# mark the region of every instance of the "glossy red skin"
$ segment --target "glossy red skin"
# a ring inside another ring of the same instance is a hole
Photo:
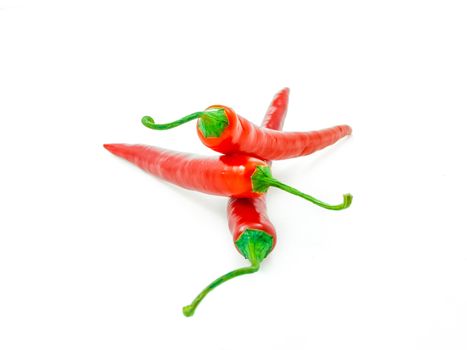
[[[264,232],[273,238],[273,249],[276,244],[277,238],[275,229],[267,215],[266,200],[266,196],[264,195],[257,198],[231,198],[228,203],[227,209],[229,230],[232,232],[233,240],[235,243],[246,230],[259,230]]]
[[[275,130],[282,130],[283,125],[287,112],[288,106],[289,90],[288,88],[284,88],[275,95],[268,109],[261,125],[264,128]]]
[[[262,195],[253,191],[251,177],[258,166],[267,166],[267,162],[241,154],[212,157],[201,157],[186,153],[177,152],[152,146],[120,144],[108,144],[103,146],[112,153],[125,159],[151,174],[157,177],[184,188],[215,195],[246,198],[254,198]]]
[[[219,137],[205,137],[198,126],[197,130],[200,140],[208,147],[218,152],[226,154],[239,153],[243,153],[258,158],[266,160],[274,160],[287,159],[307,155],[333,144],[343,137],[351,134],[351,128],[347,125],[339,125],[334,127],[316,131],[302,132],[284,132],[257,126],[235,113],[231,108],[220,105],[214,105],[207,108],[222,108],[225,110],[229,123],[222,133]]]
[[[277,237],[275,229],[268,217],[266,203],[266,195],[255,198],[230,198],[227,207],[228,224],[235,243],[247,229],[254,230],[259,230],[264,232],[273,238],[273,250],[277,241]],[[263,127],[281,130],[286,116],[288,104],[289,89],[286,88],[277,93],[267,111],[262,123]]]

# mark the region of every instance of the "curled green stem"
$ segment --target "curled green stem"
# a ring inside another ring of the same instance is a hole
[[[199,304],[205,297],[205,296],[219,285],[231,279],[242,275],[254,273],[258,271],[260,267],[259,262],[255,262],[249,267],[245,267],[234,270],[218,278],[208,285],[193,301],[190,305],[183,307],[183,314],[188,317],[193,316],[196,309]]]
[[[274,244],[273,237],[265,232],[260,230],[246,229],[240,236],[235,243],[241,254],[251,262],[251,266],[237,269],[230,272],[218,278],[208,285],[193,301],[190,305],[183,307],[183,314],[188,317],[192,316],[200,302],[204,299],[206,295],[218,286],[231,279],[242,275],[255,273],[259,270],[260,264],[272,249]]]
[[[146,127],[157,130],[166,130],[177,127],[192,120],[199,119],[198,126],[200,132],[206,137],[220,137],[229,124],[229,121],[223,108],[211,108],[202,112],[195,112],[180,119],[166,124],[156,124],[151,116],[144,116],[141,121]]]
[[[256,192],[263,193],[267,191],[270,186],[275,187],[302,198],[311,202],[323,208],[331,210],[342,210],[347,208],[351,205],[353,197],[351,194],[343,194],[343,201],[341,204],[333,205],[329,204],[317,199],[310,195],[304,193],[273,178],[269,167],[265,166],[258,166],[255,172],[252,177],[253,190]]]
[[[157,130],[166,130],[171,129],[195,119],[197,119],[204,113],[202,112],[195,112],[180,119],[170,123],[162,124],[155,124],[154,120],[152,117],[148,116],[144,116],[141,121],[146,127]]]
[[[347,208],[351,205],[353,197],[351,194],[343,194],[343,202],[339,204],[335,205],[329,204],[322,201],[310,195],[304,193],[294,188],[280,182],[274,179],[269,185],[278,188],[295,195],[305,199],[323,208],[330,210],[342,210]]]

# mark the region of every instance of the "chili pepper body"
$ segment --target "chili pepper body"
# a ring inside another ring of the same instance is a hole
[[[173,128],[192,120],[197,120],[197,133],[203,144],[215,151],[225,154],[243,153],[258,158],[266,160],[276,160],[293,158],[310,154],[333,144],[343,137],[351,134],[352,130],[349,125],[340,125],[316,131],[300,132],[285,132],[257,126],[239,115],[231,108],[221,105],[212,105],[202,112],[196,112],[171,123],[163,124],[155,124],[153,119],[148,116],[143,117],[142,122],[147,127],[158,130],[165,130]]]
[[[213,157],[198,157],[190,154],[172,151],[154,146],[119,144],[105,144],[105,148],[112,153],[125,159],[151,174],[162,179],[184,188],[215,195],[248,198],[259,197],[261,193],[253,191],[252,177],[258,166],[267,166],[266,162],[242,154]]]
[[[343,137],[351,134],[351,127],[346,125],[341,125],[317,131],[301,132],[284,132],[257,126],[246,119],[236,114],[234,110],[228,107],[220,105],[212,105],[206,111],[219,110],[223,110],[229,123],[218,137],[206,137],[203,133],[203,129],[199,126],[203,121],[202,116],[198,121],[197,133],[202,143],[213,150],[224,154],[239,153],[243,153],[258,158],[268,160],[274,160],[287,159],[311,154],[328,146],[333,144]]]
[[[188,317],[192,316],[200,303],[213,289],[231,279],[242,275],[256,273],[259,269],[261,263],[273,249],[276,241],[276,237],[274,228],[265,214],[265,195],[258,198],[239,198],[229,202],[228,210],[229,216],[229,226],[234,235],[235,246],[242,255],[251,262],[251,266],[239,268],[219,277],[202,290],[192,302],[192,303],[183,307],[183,314]]]
[[[272,241],[273,243],[271,251],[276,245],[277,238],[275,229],[267,214],[266,201],[266,196],[263,195],[257,198],[231,198],[228,203],[227,207],[228,225],[233,237],[233,241],[237,242],[241,235],[250,230],[261,231],[272,237]]]
[[[219,285],[232,278],[245,274],[254,273],[259,270],[261,261],[273,250],[277,240],[275,228],[270,221],[267,215],[266,206],[266,196],[262,195],[256,198],[230,198],[228,202],[227,209],[228,224],[231,232],[236,249],[247,259],[251,261],[251,267],[237,269],[226,274],[217,279],[205,288],[194,300],[191,304],[184,307],[183,312],[185,316],[192,316],[199,304],[207,294]],[[277,93],[268,109],[263,121],[263,126],[281,129],[287,110],[289,90],[286,88]]]
[[[266,197],[265,194],[257,198],[230,198],[227,207],[227,211],[228,225],[233,237],[233,241],[237,242],[241,235],[246,232],[254,230],[263,232],[273,238],[271,252],[276,245],[277,239],[276,231],[267,214]],[[281,130],[287,113],[289,93],[289,88],[284,88],[275,95],[267,111],[262,123],[263,127],[275,130]]]
[[[343,203],[336,205],[327,204],[311,196],[301,192],[273,178],[269,167],[265,161],[242,154],[226,155],[215,157],[207,157],[201,158],[190,154],[172,151],[152,146],[119,144],[105,144],[104,147],[112,153],[127,160],[153,175],[184,188],[215,195],[226,196],[237,198],[255,198],[266,192],[269,187],[273,186],[305,199],[322,207],[333,210],[341,210],[350,206],[352,199],[350,194],[345,194]]]

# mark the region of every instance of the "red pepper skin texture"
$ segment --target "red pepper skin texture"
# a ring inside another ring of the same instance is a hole
[[[287,112],[288,106],[289,92],[289,88],[284,88],[275,95],[267,111],[262,123],[262,127],[274,130],[282,130],[283,125]]]
[[[227,207],[228,219],[228,225],[233,237],[235,243],[246,230],[257,230],[262,231],[269,235],[273,238],[273,245],[272,249],[274,249],[277,239],[275,228],[267,216],[266,197],[267,196],[263,195],[257,198],[231,198],[228,203]]]
[[[259,230],[264,232],[273,238],[273,245],[271,251],[275,248],[277,240],[276,230],[267,215],[266,196],[263,195],[257,198],[230,198],[228,202],[227,209],[228,225],[233,237],[235,243],[246,230]],[[281,130],[286,116],[288,104],[289,88],[284,88],[275,96],[264,117],[262,126],[267,128]]]
[[[157,177],[184,188],[215,195],[246,198],[253,198],[258,197],[262,194],[253,191],[251,177],[258,166],[267,166],[266,162],[242,154],[230,155],[224,155],[216,157],[200,157],[186,153],[176,152],[152,146],[120,144],[107,144],[103,146],[113,154],[125,159],[151,174]]]
[[[200,140],[208,147],[218,152],[226,154],[237,153],[243,153],[258,158],[266,160],[274,160],[287,159],[307,155],[333,144],[343,137],[351,134],[351,128],[347,125],[341,125],[317,131],[303,132],[284,132],[257,126],[250,122],[246,119],[236,114],[234,110],[228,107],[220,105],[214,105],[207,108],[210,109],[224,109],[229,124],[219,137],[205,137],[198,126],[197,130]]]

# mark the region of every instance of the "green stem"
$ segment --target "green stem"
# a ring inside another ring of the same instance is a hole
[[[249,267],[245,267],[234,270],[218,278],[206,287],[193,301],[190,305],[183,307],[183,314],[188,317],[193,315],[197,307],[207,294],[219,285],[231,279],[242,275],[254,273],[258,271],[260,267],[259,261],[255,263],[251,263],[253,264]]]
[[[264,232],[259,230],[253,230],[247,229],[238,239],[235,243],[242,254],[251,262],[251,266],[237,269],[230,272],[218,278],[208,285],[193,301],[190,305],[183,307],[183,314],[188,317],[192,316],[200,302],[204,299],[206,295],[218,286],[231,279],[242,275],[255,273],[259,270],[261,261],[269,254],[273,246],[273,237]]]
[[[171,129],[195,119],[199,118],[203,113],[204,112],[196,112],[191,114],[173,122],[164,124],[156,124],[154,123],[154,119],[152,117],[148,116],[143,117],[141,121],[146,127],[157,130],[164,130]]]
[[[304,193],[273,178],[269,167],[265,166],[258,166],[252,177],[253,189],[256,192],[263,193],[267,191],[270,186],[275,187],[302,198],[311,202],[323,208],[331,210],[340,210],[348,208],[351,205],[353,197],[351,194],[343,194],[343,203],[336,205],[332,205],[319,200],[312,196]]]
[[[206,137],[220,137],[229,124],[229,121],[223,108],[213,108],[200,112],[196,112],[173,122],[164,124],[156,124],[151,116],[146,116],[142,118],[142,122],[146,127],[157,130],[165,130],[177,127],[195,119],[199,119],[198,126],[201,133]]]
[[[343,203],[336,205],[332,205],[319,200],[312,196],[304,193],[294,188],[282,183],[275,179],[271,179],[270,186],[278,188],[287,192],[305,199],[323,208],[331,210],[340,210],[348,208],[351,204],[353,198],[351,194],[343,194]]]

